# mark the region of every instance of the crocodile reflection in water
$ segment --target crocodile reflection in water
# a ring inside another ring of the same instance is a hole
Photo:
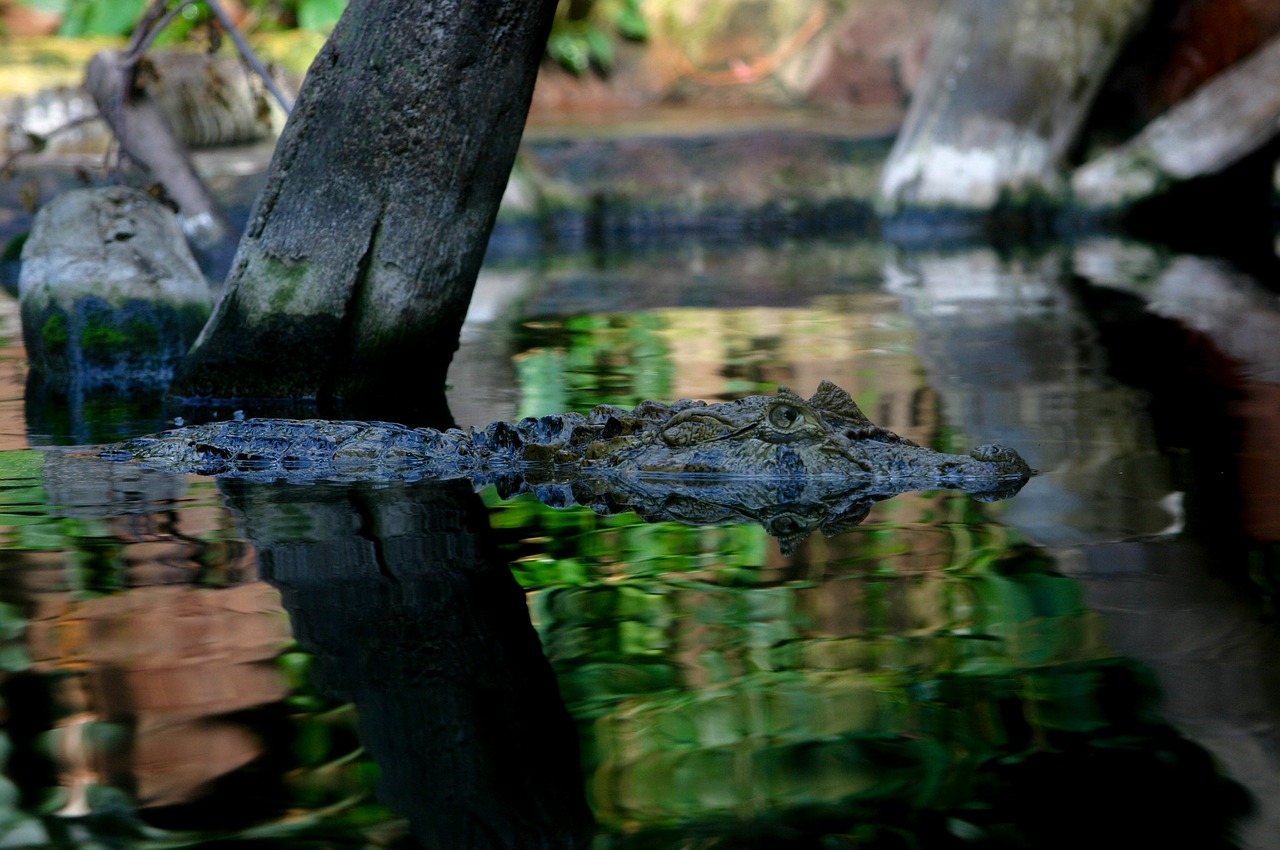
[[[573,413],[492,424],[483,429],[441,431],[374,422],[270,419],[232,420],[180,428],[106,447],[101,456],[171,471],[268,480],[396,480],[469,478],[478,487],[493,483],[505,497],[528,491],[550,505],[584,504],[604,513],[632,509],[648,520],[668,519],[699,524],[749,520],[759,522],[783,540],[800,538],[817,527],[829,533],[858,523],[873,502],[910,490],[960,489],[988,501],[1016,495],[1034,472],[1012,448],[984,445],[963,456],[934,452],[869,421],[846,391],[825,380],[807,401],[783,386],[773,396],[754,396],[720,404],[683,400],[670,405],[644,401],[632,411],[603,404],[585,415]]]

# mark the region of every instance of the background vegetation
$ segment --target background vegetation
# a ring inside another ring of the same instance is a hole
[[[578,74],[594,69],[604,74],[613,66],[616,39],[644,40],[648,34],[648,27],[640,9],[640,0],[561,0],[548,44],[548,54],[566,69]],[[70,37],[103,35],[124,36],[129,34],[151,0],[18,0],[21,5],[62,16],[58,35]],[[293,28],[324,31],[335,25],[346,7],[347,0],[240,0],[242,26],[259,31],[275,31]],[[194,2],[185,7],[166,33],[165,40],[181,40],[210,21],[213,17],[206,3]],[[178,6],[178,0],[170,0],[169,7]]]

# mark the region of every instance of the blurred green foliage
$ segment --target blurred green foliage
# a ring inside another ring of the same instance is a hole
[[[896,843],[903,835],[965,832],[982,841],[998,835],[1009,812],[984,803],[984,794],[1016,794],[1021,777],[1058,752],[1067,768],[1119,759],[1134,776],[1151,777],[1175,762],[1180,777],[1216,795],[1225,791],[1169,732],[1153,709],[1155,696],[1142,672],[1114,654],[1101,639],[1100,621],[1084,606],[1080,586],[1005,529],[984,520],[972,500],[951,494],[938,499],[928,537],[917,524],[872,521],[817,551],[801,552],[799,573],[780,572],[766,536],[756,527],[697,528],[641,524],[628,515],[599,517],[582,510],[556,511],[527,498],[499,503],[490,495],[495,527],[503,530],[515,574],[529,591],[531,614],[566,701],[580,724],[588,789],[603,831],[600,847],[717,847],[737,830],[852,837]],[[911,558],[923,546],[938,546],[947,566],[922,572]],[[1013,834],[1040,828],[1031,818]]]
[[[336,24],[346,7],[346,0],[298,0],[283,5],[293,5],[297,26],[303,29],[327,29]]]
[[[64,36],[101,35],[125,35],[131,31],[135,22],[146,4],[146,0],[113,0],[107,3],[100,0],[67,0],[63,13],[63,20],[58,32]]]
[[[25,4],[62,14],[63,18],[58,34],[65,36],[112,35],[121,36],[131,33],[134,25],[148,4],[148,0],[22,0]],[[327,29],[334,25],[345,8],[347,0],[244,0],[244,5],[254,21],[256,28],[270,30],[293,27],[308,29]],[[208,7],[203,3],[191,3],[171,26],[167,37],[179,39],[211,17]],[[169,4],[171,8],[177,5],[176,1]]]
[[[649,28],[641,10],[641,0],[560,0],[546,52],[558,63],[575,74],[582,74],[593,68],[606,74],[614,65],[616,39],[642,41],[648,37]],[[129,35],[149,0],[19,0],[24,4],[63,15],[58,33],[63,36]],[[256,29],[275,30],[294,27],[307,30],[327,30],[334,26],[345,9],[348,0],[243,0]],[[165,33],[165,41],[180,40],[210,19],[210,12],[204,2],[188,5]]]
[[[614,40],[618,38],[634,41],[643,41],[649,36],[649,27],[642,13],[640,0],[560,0],[547,46],[547,52],[556,62],[575,74],[581,74],[593,68],[602,73],[610,72],[615,62]]]
[[[522,353],[517,361],[522,391],[521,416],[540,416],[574,410],[584,412],[602,402],[630,408],[647,399],[670,399],[676,368],[664,335],[666,324],[660,313],[640,312],[627,314],[586,314],[530,324],[517,329],[517,345]]]

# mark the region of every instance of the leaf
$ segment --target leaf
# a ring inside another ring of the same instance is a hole
[[[68,0],[20,0],[19,5],[26,7],[60,15],[66,13],[69,4]]]
[[[76,0],[71,0],[62,23],[57,34],[64,36],[107,35],[125,35],[130,33],[143,8],[145,0]]]
[[[636,8],[628,7],[620,12],[615,20],[615,24],[619,33],[625,38],[637,41],[647,40],[650,34],[648,23]]]
[[[318,30],[328,29],[334,26],[340,18],[347,5],[347,0],[300,0],[297,9],[297,19],[299,28],[303,29]]]
[[[578,35],[553,33],[548,41],[547,50],[556,61],[572,73],[580,75],[588,69],[590,62],[590,57],[584,40]]]
[[[589,27],[584,34],[584,40],[591,57],[601,69],[608,70],[612,68],[614,60],[614,53],[613,46],[608,36],[597,27]]]

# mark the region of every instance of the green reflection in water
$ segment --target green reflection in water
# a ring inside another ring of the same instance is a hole
[[[1107,775],[1117,756],[1144,766],[1116,775],[1148,781],[1167,807],[1198,793],[1205,808],[1213,803],[1212,773],[1155,716],[1144,676],[1100,642],[1097,619],[1081,605],[1078,588],[991,519],[1000,509],[954,496],[905,496],[876,507],[870,522],[836,539],[811,541],[786,560],[759,526],[695,528],[544,507],[529,498],[500,503],[485,494],[569,707],[580,725],[587,785],[603,831],[599,847],[783,846],[796,835],[795,846],[920,846],[929,835],[978,841],[1031,835],[1019,812],[1033,812],[1051,827],[1077,815],[1036,811],[1060,799],[1054,774],[1124,793]],[[289,688],[275,766],[285,778],[281,803],[296,814],[217,835],[157,830],[135,816],[128,798],[98,785],[92,792],[96,834],[144,846],[173,846],[218,838],[233,842],[386,843],[402,835],[404,824],[370,799],[377,771],[356,742],[352,710],[323,698],[310,684],[310,656],[286,646],[277,664]],[[672,398],[676,371],[670,315],[581,316],[525,328],[519,364],[527,414]],[[112,594],[123,590],[118,521],[84,520],[48,508],[36,454],[15,453],[4,473],[6,544],[26,551],[67,552],[81,594]],[[722,391],[737,394],[773,388],[760,378],[804,352],[829,353],[828,328],[845,328],[844,311],[832,310],[815,321],[796,319],[815,339],[788,349],[801,335],[767,334],[763,316],[743,317],[740,336],[726,336]],[[869,410],[893,412],[911,397],[880,369],[867,369],[858,396]],[[903,334],[868,322],[867,338],[892,355],[902,386],[915,390],[915,356],[901,353]],[[12,807],[9,786],[0,786],[0,822],[19,836],[35,822]],[[17,611],[0,611],[8,637],[24,628]],[[704,337],[703,318],[689,310],[687,338]],[[59,830],[51,844],[72,847],[65,821],[46,819]],[[208,484],[193,502],[211,504],[217,495]],[[66,802],[60,797],[28,808],[42,813]],[[5,665],[19,672],[27,662],[19,652]]]
[[[666,322],[657,314],[640,313],[623,315],[590,314],[529,326],[521,330],[520,347],[524,350],[517,361],[523,400],[519,414],[538,416],[574,410],[584,411],[602,402],[632,407],[647,399],[670,399],[674,368],[667,343],[661,334]]]
[[[628,525],[626,517],[597,517],[583,511],[553,511],[531,501],[495,504],[495,524],[522,532],[512,551],[545,650],[557,670],[562,694],[581,725],[591,803],[604,829],[618,837],[707,829],[721,835],[731,824],[843,815],[869,804],[940,813],[971,802],[992,762],[1053,749],[1063,736],[1109,731],[1103,694],[1121,663],[1100,639],[1098,619],[1083,606],[1079,588],[999,526],[980,520],[971,500],[948,495],[922,500],[939,524],[931,526],[876,520],[787,564],[756,527],[698,528]]]
[[[1150,712],[1143,678],[1098,640],[1097,620],[1081,604],[1078,588],[964,497],[954,495],[909,497],[879,505],[868,523],[836,539],[811,542],[787,560],[755,525],[712,528],[638,524],[629,516],[600,517],[585,509],[553,510],[527,499],[503,503],[486,494],[567,703],[580,724],[587,789],[603,831],[600,847],[745,847],[734,836],[752,835],[756,846],[786,846],[778,836],[822,834],[835,841],[907,846],[929,834],[991,838],[1026,802],[1016,792],[1062,767],[1064,775],[1105,783],[1109,759],[1146,760],[1213,803],[1212,772]],[[48,846],[76,846],[70,829],[136,846],[163,847],[208,843],[386,842],[404,837],[404,823],[371,799],[378,773],[356,741],[352,709],[320,696],[310,684],[310,657],[286,646],[276,663],[290,691],[275,729],[273,764],[283,778],[279,803],[292,814],[230,830],[159,829],[136,814],[127,795],[102,785],[85,790],[91,819],[72,821],[47,815],[68,802],[66,792],[0,810],[0,823],[20,838],[44,828]],[[87,531],[59,539],[72,548],[102,549]],[[24,626],[18,611],[7,610],[4,635],[16,636]]]

